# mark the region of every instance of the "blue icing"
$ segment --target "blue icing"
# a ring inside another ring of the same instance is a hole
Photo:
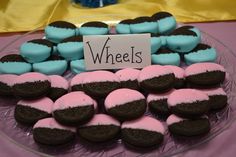
[[[151,40],[151,54],[156,53],[159,48],[160,48],[162,44],[161,39],[160,37],[152,37]]]
[[[117,24],[116,27],[116,32],[119,34],[131,34],[130,27],[130,25],[128,24]]]
[[[201,62],[214,62],[216,60],[217,56],[217,54],[214,48],[208,48],[210,49],[201,50],[195,51],[197,52],[192,52],[188,54],[185,54],[184,57],[185,60],[188,65]]]
[[[76,29],[64,28],[59,28],[51,26],[47,26],[45,29],[45,34],[47,39],[55,43],[58,43],[62,41],[62,40],[76,35]]]
[[[64,60],[55,60],[51,61],[47,61],[39,63],[34,63],[33,65],[33,69],[35,72],[39,72],[47,75],[61,75],[66,71],[67,67],[67,62]]]
[[[196,33],[199,38],[201,39],[201,34],[200,30],[195,27],[193,28],[190,29],[190,30]]]
[[[160,36],[161,40],[161,44],[164,48],[166,45],[166,38],[168,37],[164,36]]]
[[[40,62],[45,60],[50,56],[52,49],[50,47],[40,44],[28,42],[27,42],[23,44],[22,44],[20,48],[20,52],[21,56],[25,58],[28,62],[33,63]]]
[[[3,74],[13,74],[20,75],[31,71],[32,69],[32,67],[30,63],[20,62],[2,62],[4,63],[0,63],[0,73]]]
[[[180,57],[178,53],[171,53],[167,54],[152,54],[151,57],[152,64],[168,65],[172,65],[179,66],[180,64]]]
[[[83,72],[87,71],[86,70],[85,66],[85,62],[84,59],[79,59],[81,60],[75,60],[70,62],[70,68],[73,73],[77,74]]]
[[[83,58],[84,54],[83,53],[83,43],[81,42],[64,42],[66,43],[61,43],[57,45],[58,53],[59,51],[60,55],[68,60],[74,60]]]
[[[105,35],[109,33],[109,29],[107,28],[102,28],[98,27],[100,28],[96,27],[80,27],[80,34],[83,35]]]
[[[57,46],[53,46],[53,50],[52,54],[57,55],[58,53]]]
[[[136,33],[157,33],[158,31],[158,26],[157,22],[142,22],[144,23],[130,24],[131,33],[135,34]]]
[[[169,36],[166,38],[167,46],[168,48],[174,51],[183,53],[188,52],[194,49],[200,41],[200,37],[195,36],[183,35],[171,35],[173,36]]]
[[[76,36],[80,35],[80,33],[79,28],[76,28]]]
[[[173,31],[176,27],[176,21],[174,17],[167,17],[162,19],[161,19],[157,21],[158,25],[158,29],[160,34],[168,34]]]

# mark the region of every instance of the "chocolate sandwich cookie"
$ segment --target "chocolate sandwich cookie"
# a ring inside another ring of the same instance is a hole
[[[132,34],[141,33],[158,33],[158,26],[157,22],[153,18],[145,16],[141,16],[143,17],[138,17],[132,20],[132,24],[130,24],[130,29]]]
[[[49,76],[49,78],[51,83],[51,87],[50,91],[47,96],[53,100],[54,101],[58,99],[60,97],[68,93],[69,84],[67,80],[64,78],[60,76],[56,75],[53,75]]]
[[[213,110],[218,110],[222,109],[227,106],[227,100],[228,100],[226,92],[221,88],[213,88],[215,89],[210,89],[200,90],[205,93],[209,96],[210,109]]]
[[[109,33],[109,28],[107,24],[102,22],[96,21],[92,21],[90,22],[89,22],[82,24],[79,30],[81,35],[105,35]]]
[[[35,72],[29,72],[31,73],[26,73],[16,77],[13,87],[13,92],[15,96],[26,99],[33,99],[45,96],[50,90],[51,85],[49,77],[43,74]]]
[[[190,86],[196,88],[208,88],[217,87],[222,83],[224,82],[226,73],[224,67],[220,65],[219,64],[206,62],[207,63],[196,63],[191,65],[185,69],[185,74],[186,80],[189,85]]]
[[[116,26],[116,30],[117,34],[131,34],[130,25],[131,23],[132,25],[132,19],[125,19],[127,20],[123,20],[119,22]]]
[[[114,73],[107,71],[94,71],[88,73],[83,80],[83,88],[85,92],[86,93],[91,96],[94,97],[99,97],[97,98],[105,97],[111,92],[116,89],[120,88],[120,83],[119,79]]]
[[[122,89],[118,89],[110,93],[106,98],[104,103],[107,113],[112,116],[121,121],[136,119],[140,117],[145,113],[146,109],[146,101],[144,95],[139,92],[135,90],[124,88],[120,88]]]
[[[188,118],[195,118],[201,116],[205,114],[209,111],[210,107],[209,101],[209,97],[204,92],[194,89],[180,89],[173,91],[169,96],[167,101],[169,109],[172,113],[181,117]]]
[[[18,75],[29,72],[33,69],[32,68],[31,64],[26,62],[26,60],[21,56],[17,54],[8,54],[10,55],[3,56],[0,60],[0,74],[14,74]]]
[[[178,28],[171,33],[166,39],[167,45],[168,48],[176,52],[185,53],[186,53],[192,50],[200,43],[201,39],[200,31],[196,28],[192,26],[184,26],[179,28]]]
[[[31,40],[24,43],[20,46],[20,55],[26,60],[31,63],[36,63],[41,62],[45,60],[50,56],[53,51],[53,43],[45,39],[33,39],[35,40]]]
[[[179,89],[185,87],[185,72],[183,68],[176,66],[168,65],[164,66],[170,69],[171,69],[175,76],[175,80],[174,87],[175,89]]]
[[[84,59],[81,59],[77,60],[72,60],[70,63],[70,70],[75,74],[77,74],[87,71],[85,67],[85,63]]]
[[[32,125],[38,121],[38,120],[46,118],[52,116],[51,113],[52,113],[53,101],[50,99],[46,97],[44,97],[39,99],[33,100],[20,100],[17,104],[15,108],[14,116],[16,121],[22,124],[28,125]]]
[[[64,21],[56,21],[51,23],[47,26],[46,26],[45,30],[45,34],[47,39],[54,43],[59,43],[63,40],[70,37],[75,36],[76,36],[77,30],[76,26],[74,24]]]
[[[120,83],[122,88],[127,88],[137,90],[139,90],[140,86],[139,88],[138,78],[140,71],[140,70],[130,68],[127,68],[119,70],[115,73],[117,75],[120,81]]]
[[[84,91],[83,85],[83,81],[85,77],[90,73],[88,72],[84,72],[80,73],[76,75],[71,79],[70,86],[72,91]]]
[[[88,123],[84,125],[79,127],[77,131],[78,131],[79,136],[91,142],[103,142],[114,139],[116,137],[117,137],[120,131],[120,122],[111,117],[107,115],[103,114],[96,114]]]
[[[39,120],[33,127],[33,137],[36,142],[41,144],[50,145],[58,145],[65,144],[74,140],[76,135],[76,128],[70,127],[68,127],[61,125],[52,118],[44,118],[46,119]]]
[[[148,66],[142,69],[139,75],[138,80],[140,85],[142,89],[149,92],[154,93],[166,92],[173,88],[175,79],[175,76],[173,72],[169,68],[159,65],[150,65],[152,66]]]
[[[160,145],[163,141],[164,137],[165,129],[162,123],[159,121],[151,117],[145,116],[142,117],[136,120],[123,122],[121,127],[122,139],[125,143],[138,147],[149,147],[156,146]]]
[[[177,24],[176,21],[175,17],[170,13],[168,12],[158,12],[154,14],[153,13],[152,18],[156,20],[158,24],[158,29],[160,34],[168,34],[172,32],[176,27]]]
[[[12,86],[14,85],[14,81],[17,76],[18,75],[8,74],[1,74],[0,77],[0,95],[3,96],[11,96],[13,95]]]
[[[57,121],[61,124],[68,126],[77,126],[83,124],[87,122],[92,118],[95,113],[95,109],[94,100],[83,92],[77,92],[79,91],[75,92],[72,92],[65,95],[56,100],[53,106],[53,115],[56,120]]]
[[[34,63],[33,65],[33,69],[35,72],[39,72],[47,75],[63,75],[67,69],[68,63],[67,65],[67,61],[63,58],[59,56],[55,55],[53,55],[50,57],[45,61],[38,63]]]
[[[182,136],[187,137],[198,136],[206,134],[210,131],[210,123],[207,117],[202,117],[195,119],[185,119],[172,114],[172,115],[169,116],[166,122],[168,126],[170,133],[176,136]]]
[[[174,51],[164,48],[160,48],[162,49],[159,49],[156,53],[151,55],[151,58],[152,64],[167,65],[172,65],[179,66],[180,64],[180,57],[178,53],[176,52],[172,52]]]
[[[60,55],[66,59],[67,60],[75,60],[80,59],[84,57],[83,50],[83,37],[81,36],[77,36],[73,37],[70,37],[63,40],[57,45],[57,49]]]
[[[205,44],[199,43],[201,44],[199,44],[191,51],[184,55],[184,59],[186,64],[190,65],[195,63],[206,62],[214,62],[216,60],[217,56],[216,50],[210,46]]]
[[[166,116],[170,115],[171,112],[170,111],[168,107],[167,100],[169,96],[174,90],[172,90],[170,91],[165,93],[159,94],[148,94],[147,99],[147,103],[150,111],[155,114],[159,117],[164,118],[166,118]]]
[[[151,54],[153,54],[157,52],[160,48],[162,46],[162,42],[163,38],[162,40],[161,36],[155,34],[151,34]]]

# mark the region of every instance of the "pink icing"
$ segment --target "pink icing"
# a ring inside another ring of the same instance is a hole
[[[166,122],[168,126],[173,124],[176,123],[186,120],[187,119],[184,119],[173,114],[171,115],[167,118]]]
[[[185,71],[185,76],[195,75],[198,74],[206,72],[208,72],[217,71],[215,70],[220,71],[225,72],[225,71],[224,67],[218,64],[214,63],[195,63],[197,64],[193,64],[186,68]]]
[[[113,125],[120,126],[120,125],[119,121],[118,121],[110,116],[105,114],[97,114],[91,119],[93,120],[91,120],[86,124],[83,126],[87,126],[102,125]]]
[[[212,89],[208,89],[200,90],[209,96],[220,95],[227,95],[225,91],[221,88],[216,88]]]
[[[113,73],[108,71],[92,71],[94,72],[90,72],[89,75],[85,76],[85,78],[83,80],[83,84],[88,83],[103,82],[109,81],[114,82],[119,82],[119,78]]]
[[[71,83],[70,81],[70,85],[71,87],[75,85],[79,85],[82,84],[84,79],[90,72],[85,72],[78,74],[72,78]]]
[[[181,67],[170,65],[166,65],[168,66],[164,66],[172,70],[176,78],[180,79],[184,78],[184,73],[185,73],[184,69],[180,68]]]
[[[198,101],[209,100],[209,98],[205,93],[195,89],[178,89],[180,90],[176,90],[170,94],[167,101],[169,106],[174,106],[178,104],[185,103],[192,103]]]
[[[41,110],[42,111],[46,112],[50,114],[52,113],[53,101],[50,99],[46,97],[41,98],[36,100],[20,100],[17,104],[19,105],[26,106]]]
[[[135,90],[124,88],[120,89],[115,90],[108,95],[105,100],[105,108],[107,109],[120,105],[130,102],[138,100],[145,99],[145,97],[139,92]]]
[[[12,86],[14,85],[14,82],[17,76],[18,75],[8,74],[1,74],[0,77],[0,82],[4,83],[11,87]]]
[[[139,75],[138,80],[140,82],[145,81],[143,80],[150,79],[156,77],[162,76],[164,75],[173,73],[172,70],[166,67],[159,65],[152,65],[148,66],[142,69]]]
[[[72,92],[65,95],[56,100],[56,101],[53,106],[53,111],[57,110],[61,110],[72,107],[85,106],[92,105],[94,104],[94,100],[89,96],[82,92],[78,91],[74,92]]]
[[[154,101],[165,99],[167,99],[172,92],[176,90],[174,89],[170,91],[165,93],[157,94],[152,94],[152,93],[148,95],[147,99],[147,103],[151,103],[149,102]]]
[[[19,76],[17,76],[17,78],[15,80],[15,84],[19,84],[27,82],[43,81],[48,81],[50,82],[49,76],[48,78],[46,75],[36,72],[30,72],[28,73],[23,74]]]
[[[69,84],[67,80],[61,76],[57,75],[50,75],[49,77],[51,81],[51,87],[58,88],[62,88],[67,90],[69,88]]]
[[[125,68],[127,69],[123,69],[116,72],[115,74],[119,77],[120,81],[137,80],[140,72],[140,70],[129,68]]]
[[[137,129],[141,129],[151,131],[158,132],[162,134],[164,134],[165,130],[165,129],[162,123],[156,119],[148,116],[144,116],[140,118],[135,120],[129,121],[124,122],[121,127],[122,127],[122,129],[126,128]]]
[[[76,132],[76,128],[72,127],[70,127],[64,126],[60,124],[57,122],[56,121],[54,118],[44,118],[46,119],[42,119],[37,122],[33,127],[34,128],[44,128],[57,129],[68,130],[74,132]]]

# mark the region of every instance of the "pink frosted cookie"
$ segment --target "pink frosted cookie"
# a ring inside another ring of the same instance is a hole
[[[119,78],[121,85],[122,88],[127,88],[137,90],[139,90],[138,75],[139,77],[140,70],[135,69],[131,68],[125,68],[127,69],[122,69],[118,71],[115,73]]]
[[[77,92],[72,92],[65,95],[56,100],[53,106],[53,115],[56,120],[60,123],[64,125],[73,126],[77,126],[83,124],[87,122],[92,118],[95,113],[95,103],[93,99],[89,96],[84,93],[85,92],[75,91]]]
[[[165,93],[159,94],[149,94],[147,97],[147,102],[149,109],[152,113],[157,114],[158,117],[162,117],[164,118],[169,115],[170,115],[170,111],[168,107],[167,100],[169,96],[174,90],[174,89],[170,91]]]
[[[210,104],[211,110],[217,110],[222,109],[227,106],[227,100],[228,100],[226,92],[221,88],[212,88],[214,89],[210,89],[200,90],[203,92],[207,94],[208,95],[210,100]]]
[[[225,78],[226,72],[223,66],[220,65],[215,63],[210,63],[206,62],[208,63],[199,63],[193,64],[186,68],[185,71],[185,75],[187,83],[192,87],[198,88],[202,88],[217,87],[222,83],[224,82]]]
[[[12,88],[12,87],[14,83],[14,81],[17,76],[18,75],[10,74],[1,74],[0,77],[0,95],[5,96],[9,96],[13,95]]]
[[[168,126],[169,132],[176,136],[189,136],[187,137],[193,136],[197,136],[205,134],[209,132],[210,130],[210,123],[207,117],[202,116],[202,117],[195,119],[185,119],[177,116],[173,114],[168,117],[166,122]]]
[[[171,69],[168,68],[164,66],[158,65],[150,65],[152,66],[148,66],[142,69],[139,75],[138,80],[140,84],[141,88],[142,88],[146,91],[153,93],[165,92],[170,90],[174,86],[175,76]]]
[[[170,110],[172,113],[182,117],[191,118],[199,117],[200,116],[206,113],[207,113],[210,108],[209,101],[209,97],[204,92],[194,89],[178,89],[180,90],[176,90],[170,94],[167,100],[168,106]]]
[[[33,99],[41,97],[46,95],[50,90],[51,85],[50,78],[47,76],[43,74],[35,72],[29,72],[16,77],[13,87],[13,92],[15,96],[20,97],[26,99]]]
[[[122,139],[125,143],[139,147],[148,147],[160,145],[162,142],[164,137],[165,129],[162,123],[156,119],[148,116],[144,116],[140,118],[135,120],[129,121],[124,122],[121,127],[122,131]]]
[[[166,65],[168,66],[164,66],[172,70],[175,76],[175,79],[174,88],[179,89],[184,87],[185,83],[185,73],[184,69],[181,68],[181,67],[170,65]]]
[[[83,78],[83,88],[85,92],[86,93],[91,96],[94,97],[104,97],[114,90],[118,89],[120,87],[120,83],[119,79],[114,73],[107,71],[96,71],[92,72],[89,72],[89,74]]]
[[[67,143],[75,139],[76,133],[76,128],[63,126],[58,123],[55,119],[51,118],[46,118],[38,121],[33,127],[33,137],[36,142],[47,145],[59,145]]]
[[[71,90],[74,91],[84,91],[83,86],[83,81],[86,76],[89,75],[90,72],[83,72],[81,73],[80,73],[74,76],[71,81],[70,84]]]
[[[78,128],[78,133],[80,136],[81,137],[89,141],[94,142],[102,142],[113,139],[119,134],[120,130],[120,122],[113,118],[108,115],[102,114],[96,114],[88,123]]]
[[[110,93],[106,98],[104,103],[107,113],[119,120],[121,121],[130,120],[138,118],[144,114],[146,110],[146,101],[144,95],[139,92],[138,91],[126,88],[120,88],[122,89],[118,89]]]
[[[48,97],[55,101],[55,100],[64,95],[68,92],[69,84],[67,80],[61,76],[57,75],[51,75],[49,76],[51,83],[51,88],[49,94],[48,92]]]
[[[14,116],[17,122],[28,125],[31,125],[35,123],[39,120],[45,118],[50,117],[52,112],[53,102],[52,100],[47,97],[44,97],[39,99],[33,100],[20,100],[17,104],[15,108]]]

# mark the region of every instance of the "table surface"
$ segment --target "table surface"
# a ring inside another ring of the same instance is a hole
[[[230,157],[234,157],[236,153],[236,135],[235,137],[236,129],[236,121],[230,127],[230,128],[226,130],[216,137],[207,143],[201,145],[196,147],[189,151],[175,156],[176,157],[199,157],[197,156],[206,157],[219,157],[223,156]],[[197,26],[200,30],[204,31],[218,39],[224,43],[228,47],[236,54],[236,21],[230,22],[225,22],[203,23],[194,23],[190,25]],[[0,137],[0,152],[1,156],[6,157],[18,156],[19,157],[37,157],[37,155],[17,146],[6,139]],[[8,34],[0,34],[0,49],[4,47],[5,45],[21,35],[20,33],[16,34],[6,33]],[[34,34],[35,38],[37,38],[37,34]]]

